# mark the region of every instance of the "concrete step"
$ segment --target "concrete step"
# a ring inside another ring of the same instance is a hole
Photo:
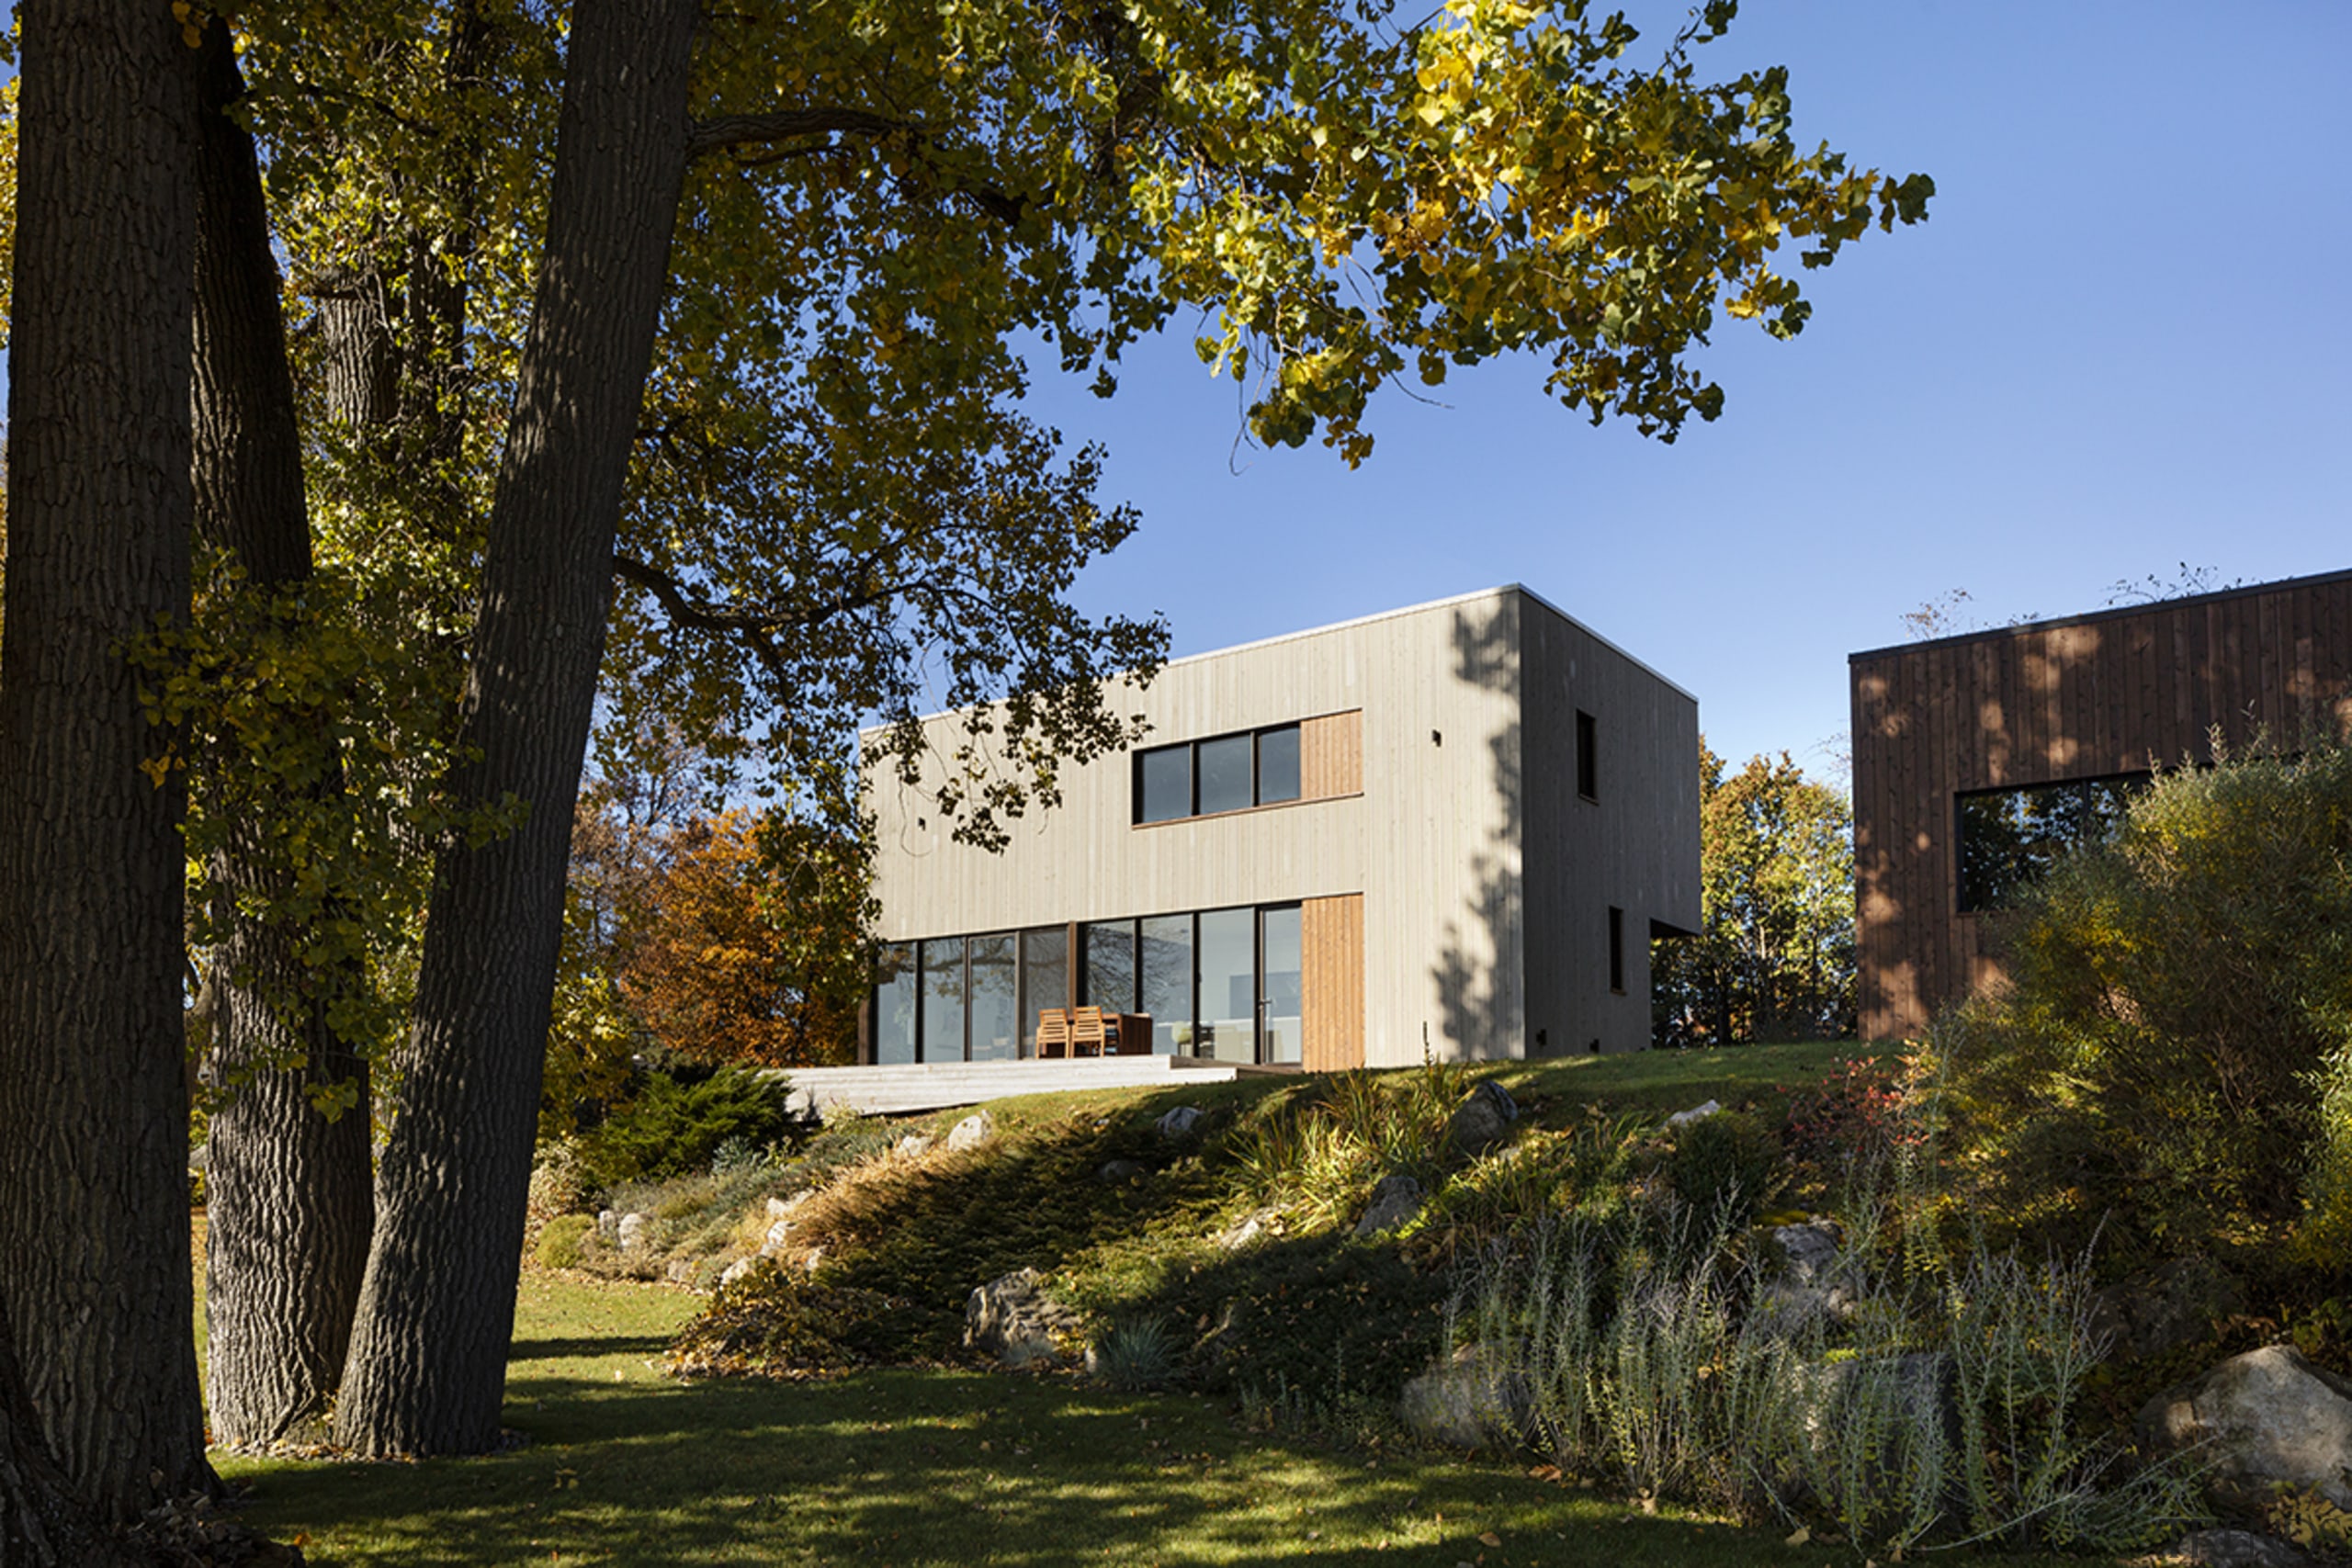
[[[1244,1073],[1291,1071],[1159,1055],[1062,1060],[899,1065],[796,1069],[786,1073],[795,1104],[804,1109],[840,1106],[872,1114],[901,1114],[974,1104],[1011,1096],[1188,1083],[1231,1081]]]

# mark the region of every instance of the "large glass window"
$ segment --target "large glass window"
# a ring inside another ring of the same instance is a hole
[[[1136,757],[1135,820],[1139,823],[1154,823],[1192,816],[1192,747],[1177,746],[1142,751]]]
[[[920,1059],[926,1062],[961,1061],[964,1055],[965,981],[963,940],[929,941],[921,944],[922,998]]]
[[[1261,946],[1263,973],[1264,1031],[1262,1061],[1277,1064],[1297,1064],[1303,1060],[1303,953],[1301,908],[1297,906],[1265,908],[1262,912]]]
[[[880,1065],[913,1064],[917,1059],[918,980],[914,944],[885,944],[878,953],[874,1010],[874,1060]]]
[[[1261,805],[1298,800],[1301,794],[1301,764],[1300,728],[1295,725],[1260,732],[1257,736],[1257,803]]]
[[[1956,797],[1960,911],[1977,912],[1999,908],[2076,845],[2107,840],[2120,828],[2131,792],[2149,778],[2145,773],[2050,784],[1966,793]]]
[[[1140,921],[1139,961],[1142,1010],[1153,1020],[1153,1050],[1159,1055],[1189,1053],[1193,1049],[1193,916],[1150,917]]]
[[[969,1061],[1008,1060],[1018,1056],[1021,1033],[1016,989],[1015,937],[1011,933],[972,937],[969,942]]]
[[[1204,815],[1243,809],[1254,804],[1253,768],[1253,739],[1249,734],[1200,742],[1196,747],[1197,811]]]
[[[1150,1010],[1138,1002],[1135,922],[1124,921],[1091,923],[1083,928],[1084,985],[1081,999],[1086,1003],[1124,1013]]]
[[[1225,1061],[1255,1062],[1257,984],[1256,941],[1257,914],[1253,908],[1204,911],[1199,918],[1199,1030],[1194,1053]]]
[[[1133,820],[1139,825],[1245,809],[1254,806],[1298,800],[1301,795],[1299,726],[1291,725],[1148,750],[1136,754]]]
[[[1018,1054],[1025,1056],[1033,1054],[1039,1015],[1046,1009],[1061,1009],[1069,1005],[1070,977],[1068,928],[1058,926],[1024,931],[1021,936],[1021,1003],[1016,1015]]]

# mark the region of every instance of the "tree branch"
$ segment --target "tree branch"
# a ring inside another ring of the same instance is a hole
[[[729,115],[695,122],[689,136],[689,158],[744,145],[789,140],[802,137],[844,133],[876,136],[905,128],[903,122],[862,110],[831,107],[752,115]]]

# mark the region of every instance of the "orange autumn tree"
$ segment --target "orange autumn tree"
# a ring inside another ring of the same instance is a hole
[[[863,941],[868,891],[864,857],[854,839],[779,813],[754,815],[737,809],[690,820],[667,835],[661,870],[647,882],[616,954],[616,978],[628,1008],[656,1043],[685,1059],[712,1064],[788,1067],[846,1062],[854,1055],[858,1010],[868,977]]]

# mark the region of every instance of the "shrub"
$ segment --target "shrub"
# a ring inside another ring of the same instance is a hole
[[[1164,1321],[1157,1317],[1138,1317],[1114,1325],[1096,1342],[1091,1360],[1093,1371],[1113,1387],[1131,1393],[1165,1387],[1174,1377],[1177,1368],[1178,1341]]]
[[[1445,1169],[1459,1158],[1448,1137],[1451,1117],[1468,1083],[1458,1066],[1433,1062],[1416,1074],[1383,1075],[1361,1071],[1329,1075],[1286,1099],[1241,1133],[1237,1152],[1246,1184],[1260,1200],[1296,1211],[1310,1224],[1336,1224],[1351,1214],[1373,1182],[1387,1173],[1412,1175],[1427,1189],[1436,1189]]]
[[[638,1097],[577,1142],[579,1179],[592,1189],[604,1190],[628,1181],[659,1180],[688,1173],[708,1172],[718,1150],[732,1142],[763,1149],[788,1138],[797,1124],[783,1081],[731,1067],[689,1086],[664,1075],[650,1075]]]
[[[1954,1147],[1984,1208],[2020,1216],[2032,1237],[2079,1250],[2105,1217],[2117,1254],[2188,1253],[2252,1235],[2278,1235],[2310,1209],[2315,1226],[2332,1226],[2346,1167],[2322,1112],[2332,1066],[2352,1041],[2352,747],[2319,741],[2296,757],[2261,750],[2202,770],[2166,771],[2132,801],[2117,840],[2068,855],[2004,917],[2009,987],[1939,1020],[1934,1041],[1947,1066]]]
[[[550,1220],[541,1230],[535,1255],[540,1266],[551,1269],[571,1269],[580,1267],[595,1230],[595,1219],[582,1214],[566,1214]]]
[[[1679,1124],[1672,1133],[1672,1150],[1664,1169],[1674,1193],[1692,1210],[1704,1213],[1723,1213],[1730,1224],[1743,1224],[1762,1208],[1784,1186],[1786,1175],[1778,1141],[1753,1118],[1736,1111],[1721,1111]]]

